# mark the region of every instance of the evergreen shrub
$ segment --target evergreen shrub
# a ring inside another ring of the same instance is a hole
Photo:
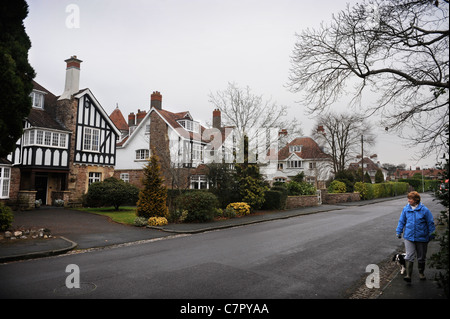
[[[219,203],[217,197],[213,194],[207,191],[198,191],[194,192],[188,192],[184,193],[177,197],[176,201],[176,205],[180,211],[187,211],[187,215],[184,220],[186,222],[204,222],[209,221],[213,219],[217,208],[219,207]]]

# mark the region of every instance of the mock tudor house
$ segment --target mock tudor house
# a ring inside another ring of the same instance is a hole
[[[2,199],[11,203],[20,202],[22,206],[31,208],[36,200],[41,200],[43,204],[52,205],[56,199],[63,199],[66,206],[81,203],[81,197],[87,190],[90,183],[112,176],[116,162],[116,141],[120,133],[90,89],[79,89],[80,69],[81,61],[75,55],[66,60],[66,69],[65,88],[63,94],[58,97],[34,81],[34,88],[31,94],[32,108],[27,118],[24,119],[24,132],[21,138],[17,141],[16,148],[7,158],[0,161],[2,176],[9,173],[9,180],[2,178]]]

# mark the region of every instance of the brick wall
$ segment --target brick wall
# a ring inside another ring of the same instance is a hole
[[[288,196],[286,203],[286,209],[292,209],[296,208],[305,207],[318,206],[319,204],[318,200],[318,196],[314,195],[307,195],[303,196]]]
[[[129,176],[129,183],[139,188],[143,188],[142,179],[144,176],[143,169],[136,169],[132,170],[115,170],[114,173],[113,177],[117,179],[120,179],[120,175],[123,173],[127,173]]]
[[[101,173],[101,179],[102,181],[107,178],[112,177],[114,173],[114,167],[106,166],[91,166],[75,164],[76,165],[72,165],[70,175],[69,174],[68,191],[70,192],[69,199],[69,206],[77,206],[81,204],[82,200],[82,195],[86,193],[88,189],[89,181],[89,173],[94,172]]]
[[[351,193],[331,193],[333,194],[328,193],[326,189],[322,189],[321,191],[322,201],[323,204],[332,204],[349,202],[360,201],[360,194],[359,192]]]

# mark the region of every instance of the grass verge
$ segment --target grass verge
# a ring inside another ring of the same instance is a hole
[[[114,207],[110,207],[88,208],[77,208],[77,210],[88,212],[110,217],[114,222],[131,225],[133,225],[136,217],[136,207],[132,206],[121,206],[117,212]]]

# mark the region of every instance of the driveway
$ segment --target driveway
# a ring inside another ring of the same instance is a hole
[[[62,236],[77,243],[79,249],[83,249],[106,246],[123,243],[169,236],[170,234],[165,232],[153,229],[143,228],[116,223],[112,221],[107,217],[85,212],[61,208],[49,207],[42,207],[38,210],[14,212],[14,216],[13,227],[36,228],[49,228],[53,236]]]

